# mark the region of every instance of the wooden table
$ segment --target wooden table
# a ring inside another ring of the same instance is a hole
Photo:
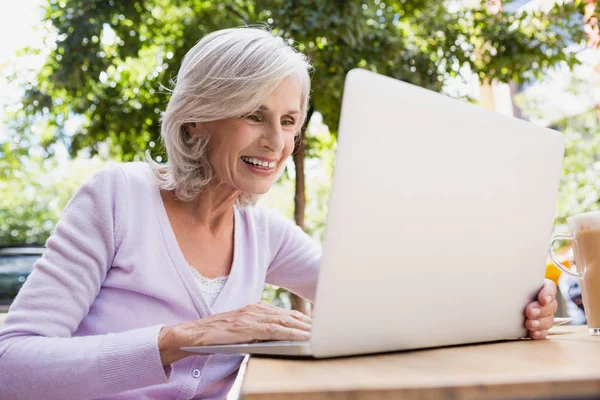
[[[600,396],[600,337],[588,336],[586,326],[553,327],[549,340],[540,341],[520,340],[473,345],[326,360],[291,360],[253,357],[249,359],[241,390],[241,399],[246,400],[284,400],[307,399],[314,400],[435,399],[573,398],[580,396]]]

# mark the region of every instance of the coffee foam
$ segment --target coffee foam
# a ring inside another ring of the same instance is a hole
[[[600,211],[595,211],[577,215],[567,218],[568,224],[571,232],[574,233],[585,231],[600,230]]]

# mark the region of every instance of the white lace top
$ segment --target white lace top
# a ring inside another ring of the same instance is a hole
[[[190,266],[192,272],[195,278],[197,284],[202,293],[210,306],[212,306],[218,295],[223,288],[229,275],[215,278],[209,278],[205,277],[199,272],[194,268]]]

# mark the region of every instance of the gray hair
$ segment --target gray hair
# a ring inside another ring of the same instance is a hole
[[[302,83],[300,127],[304,123],[310,90],[309,72],[312,68],[306,56],[292,48],[280,37],[264,29],[243,27],[216,31],[202,38],[184,57],[168,105],[161,118],[161,134],[168,156],[167,163],[159,163],[153,160],[147,151],[146,158],[152,167],[160,189],[174,191],[177,198],[184,201],[193,201],[212,179],[212,170],[207,157],[207,137],[191,137],[184,125],[195,122],[206,122],[243,116],[254,112],[269,96],[283,79],[297,73]],[[257,195],[242,193],[237,200],[242,208],[256,203]]]

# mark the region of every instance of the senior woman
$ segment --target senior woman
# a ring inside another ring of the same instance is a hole
[[[66,207],[44,253],[18,295],[0,331],[0,383],[3,398],[83,399],[88,398],[142,399],[147,398],[224,398],[234,379],[242,357],[231,355],[197,356],[178,350],[183,346],[237,343],[259,340],[307,340],[310,335],[311,320],[303,314],[260,303],[264,282],[280,285],[312,301],[314,295],[321,250],[310,238],[284,217],[254,205],[257,196],[268,191],[294,147],[294,140],[304,121],[310,88],[308,60],[268,31],[250,28],[217,31],[200,40],[185,56],[169,103],[163,115],[161,131],[168,154],[166,165],[152,163],[109,164],[79,189]],[[546,283],[537,300],[527,307],[525,323],[533,338],[544,338],[556,311],[555,286]]]

